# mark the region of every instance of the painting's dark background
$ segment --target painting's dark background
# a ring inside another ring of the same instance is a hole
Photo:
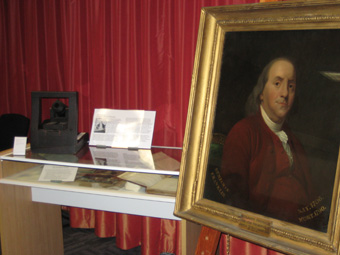
[[[310,164],[317,191],[328,199],[328,205],[331,198],[339,147],[340,121],[340,83],[329,79],[320,73],[324,71],[335,72],[340,72],[340,30],[306,30],[300,31],[227,32],[225,38],[220,81],[213,133],[221,133],[226,135],[236,122],[245,117],[244,108],[247,98],[255,84],[260,73],[265,65],[274,58],[285,56],[291,58],[295,61],[297,69],[297,93],[293,110],[289,117],[289,125],[305,147]],[[206,187],[204,197],[211,198]]]

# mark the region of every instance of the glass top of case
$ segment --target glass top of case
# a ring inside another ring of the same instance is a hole
[[[180,161],[181,160],[182,148],[174,147],[153,147],[149,150],[145,149],[133,150],[127,149],[94,147],[86,145],[76,154],[61,154],[39,153],[35,153],[28,149],[25,156],[16,156],[11,153],[1,156],[1,160],[9,160],[21,162],[58,165],[109,170],[127,171],[138,172],[164,174],[175,175],[179,175]]]

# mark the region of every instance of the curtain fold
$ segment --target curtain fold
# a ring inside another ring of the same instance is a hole
[[[45,0],[0,0],[0,82],[1,86],[0,101],[0,113],[19,113],[31,118],[31,91],[77,91],[79,95],[79,131],[90,132],[94,108],[135,109],[155,110],[157,113],[153,141],[153,145],[182,146],[187,112],[200,13],[200,9],[204,6],[255,3],[260,0],[139,0]],[[128,249],[142,244],[142,254],[158,254],[162,252],[181,254],[180,222],[175,221],[74,208],[70,208],[71,227],[95,228],[98,236],[117,236],[117,246],[123,249]],[[248,242],[230,240],[231,247],[250,247]],[[225,244],[223,236],[221,247]],[[254,249],[269,250],[259,247]]]
[[[183,140],[193,64],[201,7],[206,6],[235,4],[254,3],[259,0],[190,0],[186,1],[176,0],[161,1],[157,0],[126,1],[114,0],[50,0],[46,1],[34,0],[0,0],[1,16],[0,20],[1,34],[0,62],[2,73],[0,80],[3,92],[0,96],[0,114],[11,112],[31,117],[31,91],[79,91],[79,131],[90,132],[94,108],[136,109],[157,110],[153,145],[181,146]]]

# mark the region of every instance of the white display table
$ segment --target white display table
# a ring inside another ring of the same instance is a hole
[[[106,163],[102,165],[103,157],[98,160],[87,146],[75,155],[65,155],[35,154],[28,149],[25,156],[13,156],[10,151],[2,152],[1,160],[0,179],[1,238],[3,254],[44,254],[63,254],[63,246],[61,216],[61,206],[68,206],[123,213],[177,220],[180,220],[173,215],[176,197],[151,194],[144,192],[134,192],[108,184],[103,184],[99,181],[84,182],[83,180],[67,183],[43,182],[38,180],[43,167],[47,164],[78,167],[78,171],[99,170],[108,173],[108,171],[124,171],[177,176],[179,175],[179,169],[174,169],[173,163],[180,160],[181,148],[166,148],[162,147],[152,148],[150,155],[155,159],[151,168],[149,163],[143,165],[133,166],[131,161],[125,165],[120,162],[114,165],[111,160],[104,159]],[[101,149],[106,151],[106,157],[110,158],[116,151],[112,149]],[[169,163],[169,169],[165,166]]]

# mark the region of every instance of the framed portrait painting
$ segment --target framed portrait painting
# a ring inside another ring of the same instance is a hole
[[[339,254],[339,168],[338,164],[340,131],[340,1],[288,1],[280,2],[202,8],[201,13],[186,130],[175,210],[175,215],[272,249],[291,254]]]

